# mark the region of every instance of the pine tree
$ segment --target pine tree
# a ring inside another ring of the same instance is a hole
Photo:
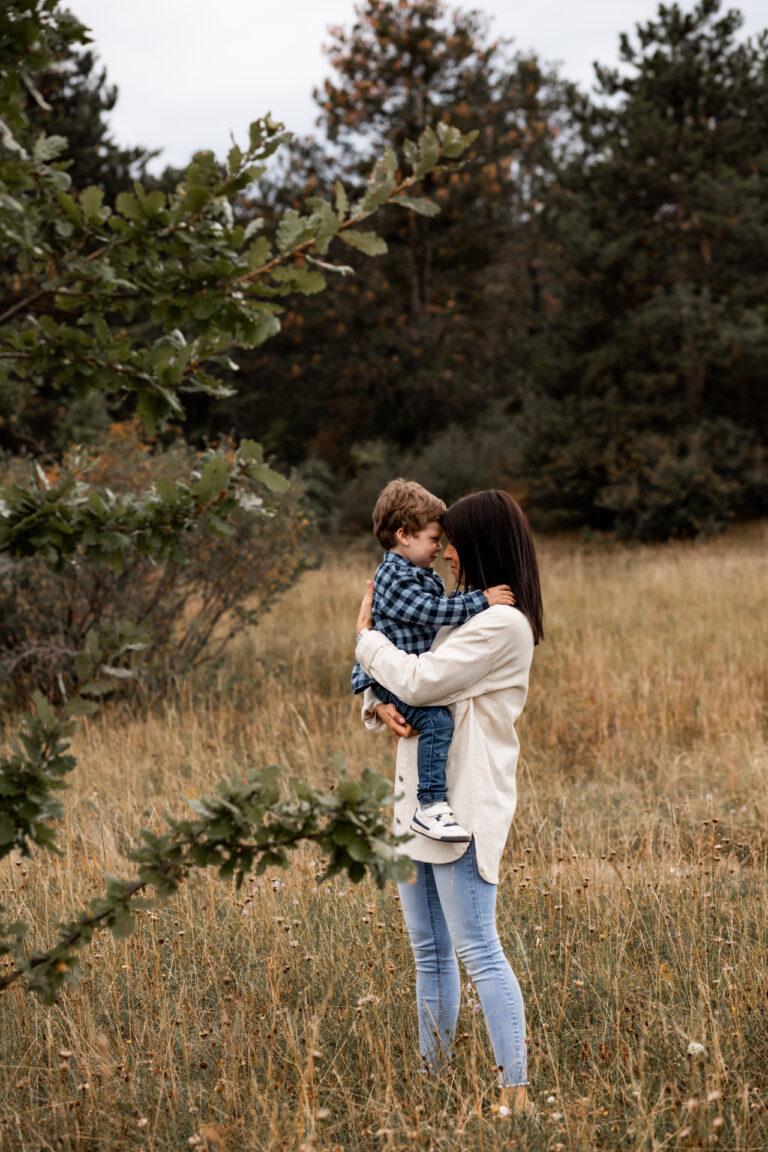
[[[250,389],[240,395],[238,421],[261,422],[259,435],[285,459],[296,463],[309,454],[319,455],[339,472],[353,467],[354,444],[383,437],[399,445],[419,444],[452,421],[473,422],[493,399],[517,399],[525,339],[541,321],[547,288],[539,270],[542,241],[535,222],[558,137],[565,86],[530,57],[515,56],[506,42],[491,39],[488,21],[477,12],[452,11],[437,0],[362,0],[351,29],[332,28],[327,53],[335,74],[315,93],[329,145],[296,154],[294,176],[325,189],[340,175],[349,183],[359,182],[366,158],[389,146],[398,151],[441,118],[462,129],[480,128],[463,168],[424,180],[423,189],[441,209],[439,215],[405,213],[392,207],[382,216],[380,231],[389,249],[368,270],[364,287],[353,276],[336,283],[323,300],[286,323],[282,336],[263,358],[250,358]]]
[[[768,86],[768,33],[742,43],[737,37],[743,19],[735,10],[720,15],[720,0],[702,0],[692,12],[661,5],[657,19],[637,28],[636,39],[620,38],[621,70],[596,68],[602,102],[581,101],[573,108],[583,150],[566,166],[548,204],[548,220],[559,241],[563,284],[561,307],[542,337],[537,372],[543,400],[535,407],[528,455],[532,496],[541,507],[556,507],[565,517],[648,537],[686,534],[725,524],[731,516],[760,513],[766,503],[765,444],[755,433],[768,427],[768,402],[764,386],[768,341],[765,258],[768,241]]]

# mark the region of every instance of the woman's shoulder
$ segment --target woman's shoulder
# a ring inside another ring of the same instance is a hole
[[[511,634],[526,633],[532,634],[531,626],[526,616],[517,607],[504,605],[494,605],[477,614],[468,622],[492,632],[502,632]]]
[[[533,647],[533,633],[527,617],[517,608],[503,605],[494,605],[478,613],[460,626],[451,626],[440,630],[441,640],[447,639],[449,634],[455,641],[475,644],[480,637],[488,644],[503,648],[513,643],[517,646],[522,645]]]

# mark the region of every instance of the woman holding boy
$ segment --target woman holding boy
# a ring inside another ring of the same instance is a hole
[[[446,766],[447,793],[455,817],[471,836],[469,843],[451,843],[414,835],[402,848],[416,865],[415,881],[400,886],[401,902],[416,962],[420,1049],[426,1068],[436,1071],[448,1061],[461,998],[457,953],[479,994],[499,1072],[502,1110],[533,1111],[528,1098],[524,1008],[519,984],[504,954],[496,929],[495,910],[499,864],[516,805],[515,777],[519,745],[514,726],[525,702],[533,648],[543,636],[541,597],[535,549],[525,515],[508,493],[492,490],[464,497],[440,517],[448,542],[443,554],[458,585],[468,590],[507,585],[514,590],[515,605],[497,604],[477,613],[460,626],[441,628],[428,652],[417,654],[402,651],[371,625],[373,586],[370,580],[358,619],[357,662],[371,679],[411,707],[450,707],[454,729]],[[395,832],[407,832],[415,806],[418,781],[417,740],[399,741],[396,768]],[[368,728],[389,728],[403,738],[415,733],[394,704],[381,703],[368,688],[362,713]]]

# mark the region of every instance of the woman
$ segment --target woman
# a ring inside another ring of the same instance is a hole
[[[441,517],[448,543],[443,552],[458,586],[482,588],[508,583],[515,594],[515,607],[499,606],[487,608],[459,627],[441,629],[429,653],[412,656],[398,649],[371,625],[371,581],[358,618],[357,660],[371,677],[410,705],[450,705],[455,731],[446,767],[449,796],[457,820],[473,834],[469,844],[446,844],[415,836],[402,848],[416,863],[416,880],[400,886],[401,901],[416,963],[420,1050],[427,1069],[437,1070],[448,1060],[461,1000],[457,953],[479,994],[499,1072],[502,1111],[534,1111],[528,1097],[524,1007],[519,984],[504,954],[496,931],[495,910],[499,863],[516,805],[515,778],[519,744],[514,726],[525,702],[533,648],[543,636],[541,596],[535,550],[525,515],[508,493],[492,490],[464,497]],[[406,832],[416,803],[417,759],[415,741],[404,739],[397,746],[395,832]],[[403,738],[414,732],[391,704],[382,704],[368,694],[363,713],[368,728],[389,728]]]

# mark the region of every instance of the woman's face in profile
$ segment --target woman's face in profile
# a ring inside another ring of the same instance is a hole
[[[443,558],[449,565],[451,573],[455,581],[458,581],[460,573],[461,567],[458,555],[454,546],[448,541],[443,548]]]

